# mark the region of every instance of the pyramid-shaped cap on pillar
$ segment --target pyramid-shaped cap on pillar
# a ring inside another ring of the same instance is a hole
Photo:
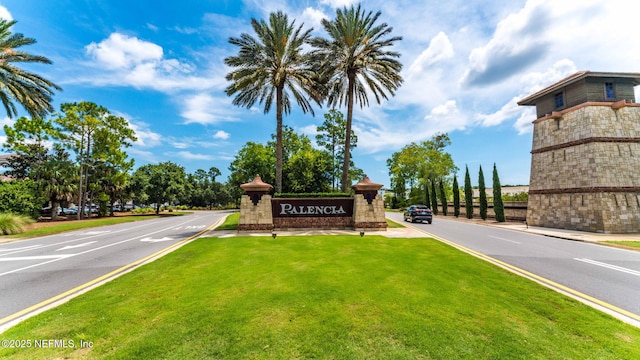
[[[273,187],[273,186],[267,183],[263,182],[260,176],[261,175],[256,175],[252,182],[241,184],[240,187],[246,192],[266,192],[270,191]]]
[[[382,188],[384,186],[381,184],[375,183],[370,180],[366,174],[363,179],[358,183],[352,186],[352,188],[356,191],[376,191]]]

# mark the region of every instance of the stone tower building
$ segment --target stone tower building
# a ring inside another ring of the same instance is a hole
[[[521,100],[518,105],[536,106],[537,118],[534,122],[529,198],[527,221],[528,225],[605,233],[640,233],[640,104],[635,102],[634,87],[640,84],[640,73],[616,73],[581,71]]]

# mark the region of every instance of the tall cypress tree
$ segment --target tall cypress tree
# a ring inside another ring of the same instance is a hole
[[[469,173],[468,166],[466,166],[465,183],[465,200],[466,216],[469,220],[473,218],[473,191],[471,186],[471,182]]]
[[[437,195],[436,194],[435,180],[433,179],[431,179],[431,192],[432,210],[434,215],[437,215],[438,213]]]
[[[441,202],[443,209],[443,215],[446,216],[447,216],[448,208],[447,199],[444,187],[443,180],[441,179],[439,183],[439,187]]]
[[[478,180],[479,188],[479,203],[480,201],[479,207],[480,215],[483,220],[487,220],[487,209],[488,207],[486,194],[486,190],[483,172],[481,167],[480,165],[479,174],[479,182]]]
[[[460,213],[460,198],[459,187],[457,179],[457,175],[454,176],[453,185],[453,195],[454,211],[454,215],[455,217],[459,217]]]
[[[504,204],[502,199],[501,190],[501,186],[496,165],[494,162],[493,173],[493,202],[496,221],[501,222],[505,222],[506,220],[504,210]]]
[[[426,206],[430,206],[431,203],[429,190],[428,181],[426,178],[424,182],[425,200],[425,204]]]

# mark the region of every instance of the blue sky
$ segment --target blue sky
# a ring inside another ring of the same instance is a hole
[[[448,132],[453,144],[447,149],[460,169],[459,182],[468,164],[475,185],[480,164],[489,184],[493,163],[497,164],[502,184],[529,184],[533,108],[516,106],[518,100],[578,70],[635,72],[640,70],[640,44],[637,39],[636,16],[640,5],[624,0],[518,0],[500,1],[362,0],[364,10],[382,12],[381,20],[393,27],[393,34],[404,37],[394,49],[401,53],[403,84],[394,98],[379,105],[371,98],[370,107],[354,111],[354,128],[359,139],[353,160],[374,181],[390,185],[386,159],[410,142],[428,139],[437,132]],[[51,80],[64,89],[54,96],[56,110],[64,102],[92,101],[127,119],[140,139],[127,151],[138,166],[170,160],[192,171],[219,167],[225,181],[235,154],[247,141],[266,142],[275,130],[275,110],[264,115],[261,105],[251,109],[235,107],[225,93],[227,68],[222,60],[238,51],[227,40],[244,32],[253,35],[249,19],[265,19],[270,12],[281,10],[321,36],[321,18],[333,18],[336,8],[358,2],[349,0],[291,1],[265,0],[152,0],[0,0],[0,17],[18,20],[12,31],[37,39],[38,43],[22,49],[52,59],[53,65],[30,65],[28,69]],[[312,138],[329,108],[315,108],[315,117],[295,109],[283,122]],[[13,121],[0,114],[0,126]],[[0,144],[5,135],[0,129]]]

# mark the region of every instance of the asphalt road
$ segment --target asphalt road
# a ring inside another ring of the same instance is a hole
[[[615,248],[596,244],[562,239],[505,229],[498,226],[487,226],[446,219],[435,216],[432,224],[415,223],[411,225],[445,240],[463,247],[496,260],[498,264],[503,263],[516,267],[516,271],[548,286],[569,294],[619,317],[640,324],[640,252]],[[402,222],[402,213],[387,213],[387,217]]]
[[[184,216],[174,216],[70,232],[49,236],[0,244],[0,329],[7,324],[42,310],[57,300],[72,296],[102,281],[127,271],[150,256],[170,247],[175,247],[205,230],[228,213],[224,212],[197,212]]]

